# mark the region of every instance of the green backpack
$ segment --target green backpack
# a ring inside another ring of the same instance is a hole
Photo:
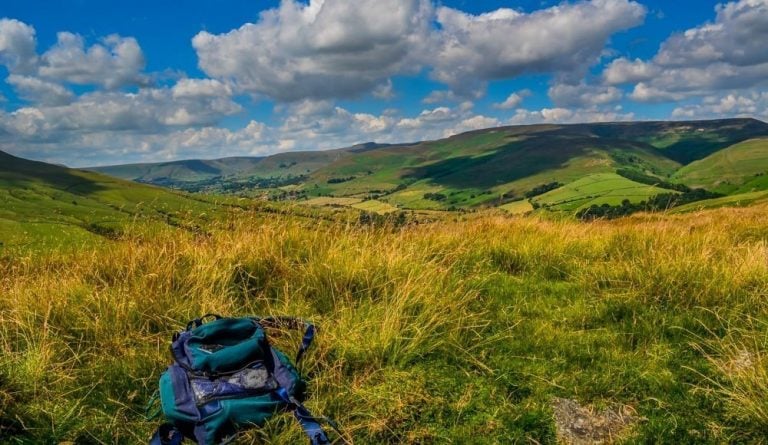
[[[202,445],[210,445],[229,442],[243,427],[262,426],[269,418],[278,413],[292,411],[313,445],[331,443],[319,422],[324,421],[335,427],[328,419],[313,417],[302,404],[306,394],[306,383],[289,359],[280,351],[270,346],[264,327],[299,329],[304,327],[304,336],[295,361],[297,365],[314,338],[315,329],[312,324],[293,318],[223,318],[217,315],[210,314],[189,322],[185,330],[174,335],[171,348],[174,361],[160,377],[159,390],[161,409],[168,423],[161,426],[151,440],[150,445],[180,445],[186,437]],[[203,322],[212,316],[214,321]]]

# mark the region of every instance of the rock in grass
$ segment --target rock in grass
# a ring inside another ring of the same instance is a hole
[[[553,398],[553,408],[558,440],[562,443],[573,445],[600,444],[608,444],[613,443],[619,438],[627,435],[633,425],[643,419],[635,414],[634,410],[630,407],[624,406],[613,408],[608,408],[600,412],[595,412],[592,408],[583,407],[573,399]]]

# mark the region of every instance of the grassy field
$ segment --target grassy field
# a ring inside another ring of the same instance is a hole
[[[624,413],[619,426],[603,432],[603,440],[634,443],[764,443],[768,426],[768,304],[768,206],[760,206],[681,215],[637,216],[611,222],[584,223],[480,214],[397,228],[363,226],[319,218],[304,218],[287,212],[242,212],[212,220],[204,234],[165,225],[147,234],[139,230],[66,249],[0,248],[0,435],[6,443],[143,443],[157,423],[144,419],[144,407],[169,359],[167,348],[171,334],[191,318],[209,312],[231,315],[289,314],[309,318],[320,326],[317,342],[302,367],[311,378],[309,408],[336,419],[353,443],[554,443],[571,407],[578,406],[598,417],[600,412]],[[264,429],[245,436],[238,443],[303,443],[302,433],[289,416],[279,416]],[[284,337],[277,343],[288,351],[299,339]]]
[[[533,211],[533,207],[529,201],[524,200],[512,202],[501,206],[499,208],[511,214],[515,215],[520,214],[524,214]]]
[[[669,193],[671,191],[652,186],[635,182],[613,173],[603,173],[590,175],[539,196],[532,199],[533,203],[546,207],[551,210],[572,212],[593,205],[600,205],[604,204],[619,205],[625,198],[634,203],[641,202],[653,196],[664,193]]]
[[[319,197],[302,202],[299,204],[320,207],[346,207],[363,211],[381,214],[386,214],[394,212],[398,210],[396,207],[384,202],[376,200],[364,200],[360,198]]]
[[[370,212],[381,214],[386,214],[398,211],[398,208],[384,202],[376,200],[368,200],[351,205],[352,208],[365,211]]]
[[[349,206],[361,203],[363,199],[355,198],[349,198],[327,197],[316,197],[303,202],[303,204],[313,206]]]

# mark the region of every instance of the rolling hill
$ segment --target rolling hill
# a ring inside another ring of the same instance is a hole
[[[730,194],[752,192],[758,190],[768,190],[768,138],[759,138],[739,143],[719,151],[705,158],[696,161],[682,168],[673,175],[673,179],[693,187],[701,187]]]
[[[691,122],[651,122],[503,127],[466,133],[442,140],[373,150],[354,156],[346,157],[315,172],[303,186],[309,196],[324,195],[379,199],[402,208],[415,209],[442,209],[496,206],[526,198],[530,191],[544,184],[556,183],[564,185],[595,175],[629,171],[652,179],[657,177],[659,184],[669,182],[687,159],[705,159],[714,150],[720,150],[748,139],[768,134],[768,124],[750,119]],[[634,193],[639,189],[660,191],[647,188],[649,181],[624,189],[632,192],[607,201],[628,199],[634,203],[647,198],[648,193]]]
[[[305,176],[348,155],[379,147],[385,145],[369,143],[335,150],[279,153],[268,157],[232,157],[208,160],[185,160],[156,163],[130,164],[94,167],[89,167],[85,169],[124,179],[164,186],[186,189],[196,189],[195,185],[204,184],[215,192],[219,184],[244,182],[255,179],[285,179]]]
[[[6,247],[26,244],[32,242],[52,243],[62,241],[79,243],[120,236],[124,227],[137,218],[164,226],[170,225],[195,230],[188,223],[190,214],[196,215],[195,220],[201,220],[200,215],[209,214],[216,206],[205,197],[194,197],[165,189],[119,179],[93,172],[71,169],[41,162],[31,161],[0,152],[0,245]]]
[[[500,207],[518,212],[529,206],[514,203],[524,200],[530,205],[559,195],[572,196],[576,188],[589,190],[579,202],[612,205],[625,199],[637,203],[656,193],[682,190],[674,184],[705,188],[724,194],[768,190],[768,177],[764,176],[765,141],[768,136],[768,124],[754,119],[727,119],[722,120],[679,122],[642,122],[511,126],[474,131],[439,140],[397,145],[366,144],[330,151],[283,153],[262,158],[229,158],[207,161],[194,160],[154,164],[100,167],[93,170],[133,180],[195,191],[251,193],[256,190],[273,199],[307,199],[311,205],[340,200],[318,201],[313,198],[349,198],[349,207],[382,209],[441,210]],[[547,190],[548,196],[534,200],[532,192],[548,184],[555,184],[563,190]],[[579,206],[563,205],[556,199],[544,208],[576,211]],[[718,177],[728,174],[727,184]]]

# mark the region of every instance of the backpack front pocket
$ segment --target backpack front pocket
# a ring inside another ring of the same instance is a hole
[[[279,386],[262,363],[258,363],[231,374],[213,379],[204,377],[192,376],[190,380],[197,406],[203,405],[213,400],[246,397],[263,394],[276,390]]]

